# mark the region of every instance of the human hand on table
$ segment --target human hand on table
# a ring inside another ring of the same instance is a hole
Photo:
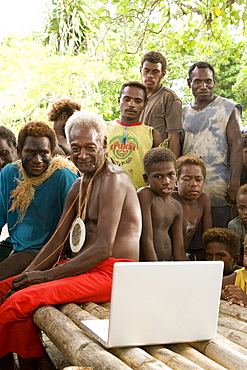
[[[237,304],[243,307],[247,306],[247,296],[245,292],[237,285],[226,285],[224,289],[225,299],[228,301],[230,305],[233,304]]]

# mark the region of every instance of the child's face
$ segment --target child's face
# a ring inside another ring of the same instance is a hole
[[[245,225],[247,225],[247,194],[244,194],[240,195],[237,202],[238,212],[239,215]]]
[[[144,181],[151,186],[150,187],[150,188],[161,196],[167,196],[171,194],[175,186],[177,178],[176,173],[175,167],[173,162],[158,162],[160,163],[156,163],[152,164],[150,172],[148,174],[144,173]]]
[[[212,242],[207,245],[206,250],[206,257],[207,261],[223,261],[224,263],[224,269],[223,274],[226,275],[230,273],[233,269],[237,263],[237,259],[236,261],[237,255],[236,258],[235,258],[230,255],[228,246],[220,242]]]
[[[181,169],[180,175],[178,181],[178,191],[179,195],[186,199],[193,200],[195,200],[199,198],[203,190],[204,180],[202,170],[200,166],[196,165],[188,164],[189,165],[184,165]]]

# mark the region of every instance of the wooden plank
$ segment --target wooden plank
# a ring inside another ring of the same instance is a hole
[[[230,370],[247,370],[247,356],[242,353],[237,351],[231,343],[232,342],[225,340],[221,340],[217,335],[217,338],[209,341],[195,342],[189,344],[193,347],[197,349],[209,358]]]
[[[231,316],[244,322],[247,322],[247,309],[236,304],[230,305],[227,301],[223,300],[220,301],[220,306],[219,310],[220,314],[226,314]]]
[[[112,353],[115,356],[119,358],[125,363],[129,365],[133,369],[148,370],[161,369],[168,370],[172,369],[161,362],[157,360],[151,356],[145,351],[138,347],[126,347],[119,349],[109,349],[108,351]],[[59,310],[67,316],[83,331],[84,329],[81,323],[81,320],[93,319],[97,318],[77,305],[72,303],[59,306]],[[82,306],[93,312],[97,315],[101,316],[101,310],[96,308],[94,305],[84,305]]]
[[[93,341],[87,336],[67,317],[52,306],[42,306],[36,310],[33,316],[34,323],[42,330],[44,331],[49,338],[60,350],[64,355],[73,365],[82,366],[93,367],[94,370],[107,370],[111,369],[128,370],[131,368]]]
[[[168,347],[168,348],[186,358],[204,369],[217,370],[225,370],[226,368],[220,365],[203,354],[188,344],[186,343],[179,343],[177,344],[170,344],[165,346]]]

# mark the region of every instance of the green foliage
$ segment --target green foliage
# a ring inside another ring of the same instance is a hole
[[[223,2],[219,0],[203,2],[196,0],[151,0],[109,0],[91,1],[89,5],[83,0],[50,0],[50,4],[46,11],[46,21],[44,34],[40,35],[35,34],[23,40],[10,37],[0,43],[0,61],[2,68],[0,87],[0,104],[2,123],[18,128],[21,124],[30,119],[46,119],[46,109],[49,102],[63,95],[69,95],[81,101],[83,108],[94,110],[103,114],[105,120],[109,121],[119,117],[119,107],[117,101],[121,84],[131,79],[140,80],[139,69],[142,55],[150,50],[158,50],[166,56],[168,64],[167,73],[164,80],[165,85],[174,89],[186,104],[191,98],[191,93],[186,84],[187,71],[191,64],[200,60],[209,61],[215,68],[218,82],[216,93],[242,103],[245,119],[247,115],[247,58],[245,50],[246,41],[247,3],[243,0]]]
[[[46,12],[46,25],[42,39],[44,43],[53,46],[58,54],[62,55],[66,53],[70,53],[76,55],[81,52],[86,48],[86,34],[89,30],[87,23],[86,14],[90,13],[90,9],[84,2],[73,0],[53,0]]]

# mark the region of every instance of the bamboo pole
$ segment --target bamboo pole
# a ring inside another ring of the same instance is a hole
[[[232,349],[240,353],[241,353],[247,357],[247,352],[246,348],[245,348],[240,345],[236,343],[235,343],[229,339],[226,338],[226,337],[219,333],[217,333],[217,338],[221,341],[223,342]]]
[[[65,315],[71,319],[80,329],[83,329],[83,327],[80,322],[80,320],[85,320],[96,319],[96,317],[92,315],[88,312],[82,309],[81,307],[74,303],[66,303],[68,304],[63,304],[58,306],[57,308]]]
[[[81,305],[82,309],[86,310],[87,311],[91,314],[100,319],[108,319],[109,317],[109,310],[106,309],[102,306],[92,302],[87,302],[89,303],[84,303]]]
[[[242,307],[236,304],[230,305],[227,301],[223,300],[221,300],[220,303],[219,313],[222,314],[226,314],[234,317],[244,322],[247,322],[247,311],[246,307]]]
[[[217,335],[217,338],[212,340],[206,341],[196,342],[190,343],[192,347],[196,348],[198,350],[211,359],[216,362],[230,370],[247,370],[247,356],[240,352],[235,349],[236,347],[231,345],[229,340],[222,340]]]
[[[231,329],[228,328],[220,325],[218,325],[218,333],[222,334],[225,337],[235,343],[247,349],[247,334],[237,330]]]
[[[176,353],[169,349],[159,345],[154,345],[156,346],[149,346],[143,347],[145,351],[147,351],[150,355],[166,364],[166,365],[175,370],[201,370],[205,369],[201,367],[197,365],[186,358]]]
[[[138,347],[130,347],[126,348],[114,348],[109,351],[119,358],[124,362],[129,365],[132,369],[137,370],[171,370],[171,367],[170,367],[166,365],[162,362],[156,359],[150,355],[145,351]]]
[[[150,370],[159,369],[170,370],[171,368],[166,366],[161,362],[152,357],[142,349],[138,347],[127,347],[119,349],[109,349],[110,352],[121,359],[121,360],[127,364],[133,369]],[[95,319],[96,317],[90,314],[86,311],[77,305],[72,303],[67,304],[58,306],[60,310],[67,316],[80,328],[84,331],[85,330],[81,324],[81,320],[90,319]],[[95,307],[91,306],[98,315],[99,311],[94,309]]]
[[[94,370],[107,370],[111,369],[126,370],[131,368],[125,364],[120,360],[105,350],[99,345],[90,339],[67,317],[52,306],[42,306],[36,310],[33,316],[34,323],[39,327],[60,350],[70,362],[74,365],[88,367],[93,367]]]
[[[228,314],[219,314],[218,321],[218,325],[224,326],[229,328],[243,332],[247,334],[247,323],[235,318],[235,317],[227,315]]]
[[[100,305],[109,311],[110,311],[110,302],[106,302],[108,303],[101,303]]]
[[[223,370],[227,369],[209,358],[186,343],[180,343],[178,344],[172,344],[166,345],[166,347],[186,358],[199,366],[204,369],[217,370]]]

